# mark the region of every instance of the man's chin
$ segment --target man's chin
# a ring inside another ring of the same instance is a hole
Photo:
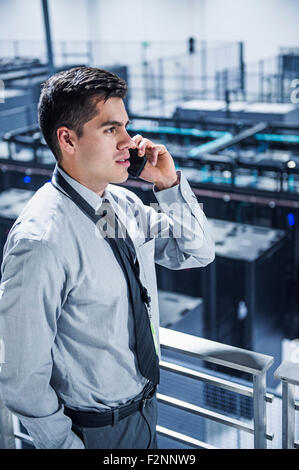
[[[129,176],[128,172],[127,171],[121,176],[119,176],[112,179],[114,180],[111,180],[111,183],[115,183],[115,184],[119,183],[123,183],[126,182]]]

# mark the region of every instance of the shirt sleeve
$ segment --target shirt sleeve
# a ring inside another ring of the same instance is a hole
[[[84,449],[84,444],[71,429],[72,424],[70,419],[65,415],[63,405],[59,402],[57,394],[50,384],[53,364],[52,353],[57,327],[57,321],[61,312],[61,306],[65,295],[66,285],[66,278],[65,267],[60,259],[56,256],[51,247],[41,240],[20,239],[13,242],[8,240],[5,246],[2,267],[2,277],[0,287],[0,329],[5,348],[5,360],[0,373],[0,394],[2,402],[12,413],[18,417],[32,438],[36,448],[77,449]]]
[[[152,207],[146,206],[148,225],[150,229],[149,237],[155,237],[155,262],[170,269],[175,270],[196,267],[201,267],[205,266],[213,261],[215,257],[215,247],[210,225],[198,201],[182,171],[177,171],[180,182],[173,187],[158,191],[153,185],[153,191],[158,202],[157,207]]]

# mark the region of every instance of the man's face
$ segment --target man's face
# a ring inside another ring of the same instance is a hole
[[[128,177],[128,162],[124,163],[116,163],[121,159],[127,159],[129,156],[129,148],[134,147],[134,143],[127,132],[126,127],[128,123],[128,117],[122,98],[112,97],[105,102],[101,101],[97,103],[97,115],[83,126],[83,133],[80,138],[76,137],[76,153],[72,156],[75,167],[75,174],[80,182],[99,193],[104,190],[108,183],[120,183],[126,181]]]

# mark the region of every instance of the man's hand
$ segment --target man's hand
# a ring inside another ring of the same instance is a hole
[[[156,144],[140,135],[135,135],[132,139],[136,144],[135,148],[138,148],[138,156],[142,157],[146,155],[147,162],[140,176],[138,176],[146,181],[154,183],[158,190],[169,188],[179,183],[179,179],[176,173],[174,162],[172,157],[164,145]]]

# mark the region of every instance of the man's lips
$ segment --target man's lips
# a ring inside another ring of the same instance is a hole
[[[131,157],[129,156],[124,157],[120,158],[116,161],[119,162],[121,160],[127,160]]]
[[[116,160],[116,163],[119,165],[121,165],[127,168],[130,166],[130,162],[129,161],[130,155],[124,155],[123,157],[117,159],[119,160]]]
[[[129,158],[131,157],[127,156],[129,157],[125,157],[116,161],[117,164],[127,167],[131,166],[130,165]]]

